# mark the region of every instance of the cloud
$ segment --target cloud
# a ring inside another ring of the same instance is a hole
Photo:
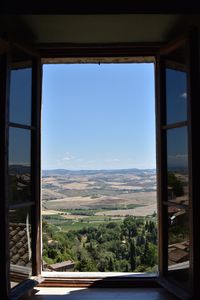
[[[186,99],[187,98],[187,94],[188,93],[184,92],[179,96],[182,98]]]
[[[62,160],[68,161],[73,159],[76,157],[72,156],[69,152],[66,152],[64,155],[64,157],[60,160]]]

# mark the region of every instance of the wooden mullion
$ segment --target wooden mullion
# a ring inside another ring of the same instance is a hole
[[[194,299],[198,299],[199,295],[200,273],[200,227],[199,223],[200,205],[200,160],[200,155],[199,132],[199,102],[200,88],[199,83],[200,79],[199,68],[199,58],[198,35],[197,30],[193,29],[189,32],[188,39],[188,45],[187,49],[188,55],[188,59],[187,64],[190,71],[188,75],[188,89],[190,92],[188,96],[188,108],[189,124],[188,128],[189,138],[189,168],[190,184],[189,188],[190,202],[190,247],[191,248],[190,255],[190,272],[191,284],[193,291],[193,295]]]
[[[33,60],[32,93],[32,124],[37,130],[32,131],[31,142],[31,153],[32,175],[32,199],[35,204],[32,209],[32,241],[33,239],[32,248],[32,266],[33,276],[37,276],[41,274],[42,261],[41,252],[41,148],[41,87],[41,75],[42,77],[41,61],[39,57],[35,57]]]
[[[12,209],[17,209],[21,208],[35,205],[36,204],[32,201],[28,201],[30,202],[19,203],[10,205],[9,206],[10,211]]]
[[[168,129],[179,128],[183,127],[188,126],[188,121],[182,121],[184,122],[179,122],[175,123],[162,126],[162,129],[167,130]]]
[[[167,43],[161,47],[158,51],[159,55],[167,55],[174,51],[178,48],[184,46],[184,45],[186,42],[186,36],[184,33],[183,35],[177,38],[177,39]]]
[[[30,130],[34,130],[37,129],[33,126],[25,125],[26,124],[21,124],[17,123],[9,122],[9,126],[12,127],[24,129]]]
[[[170,207],[171,206],[175,206],[183,209],[187,209],[190,207],[188,205],[180,204],[179,204],[175,202],[169,201],[163,201],[163,205]]]
[[[8,63],[9,59],[7,54],[5,54],[0,57],[0,121],[0,135],[1,139],[0,156],[0,219],[1,238],[0,249],[0,299],[8,299],[10,291],[10,268],[9,237],[9,226],[8,203],[8,147],[8,128],[7,124],[8,120],[8,109],[9,87],[9,74]]]
[[[160,57],[157,57],[156,66],[156,122],[157,134],[156,138],[157,142],[157,182],[158,204],[158,222],[159,226],[158,226],[159,264],[159,276],[164,276],[166,272],[167,268],[167,258],[168,254],[167,249],[167,236],[166,238],[167,230],[167,221],[166,223],[167,215],[167,208],[163,205],[163,201],[165,201],[167,196],[166,187],[167,178],[166,171],[166,132],[162,128],[165,123],[166,110],[165,101],[165,82],[164,63]]]
[[[143,56],[144,57],[155,57],[156,54],[162,43],[124,43],[102,44],[104,43],[98,44],[82,44],[74,43],[76,44],[68,43],[45,43],[41,44],[36,44],[35,46],[38,50],[42,58],[45,58],[45,63],[48,63],[48,57],[51,64],[51,58],[67,58],[65,57],[72,58],[77,58],[102,57],[100,58],[125,57],[139,57]]]
[[[165,64],[166,68],[168,68],[179,71],[180,73],[180,71],[183,72],[187,72],[187,66],[186,68],[185,64],[178,63],[173,61],[167,60],[166,60]]]

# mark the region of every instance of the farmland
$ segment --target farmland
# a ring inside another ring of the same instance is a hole
[[[107,223],[111,221],[119,223],[127,216],[146,217],[153,215],[156,211],[156,177],[155,170],[145,170],[129,169],[131,170],[91,171],[72,171],[56,170],[43,172],[42,188],[42,211],[43,219],[57,226],[59,230],[65,231],[84,227],[88,227],[92,225],[96,226],[101,223]]]
[[[130,272],[155,271],[157,262],[157,243],[156,190],[156,177],[155,170],[143,170],[132,169],[128,170],[75,171],[59,170],[43,171],[42,188],[43,251],[43,259],[46,264],[47,269],[58,263],[68,261],[73,265],[73,271],[111,271]]]

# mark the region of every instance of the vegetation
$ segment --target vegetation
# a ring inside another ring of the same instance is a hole
[[[43,259],[48,264],[70,260],[75,262],[75,266],[74,271],[84,271],[91,272],[89,271],[111,272],[115,271],[124,272],[132,272],[155,271],[157,262],[157,228],[155,218],[145,217],[137,218],[135,217],[129,216],[120,222],[109,222],[87,227],[83,225],[81,229],[65,231],[59,231],[57,226],[48,223],[48,220],[43,221]]]
[[[183,196],[184,194],[184,183],[177,178],[175,174],[176,173],[170,172],[168,172],[168,184],[171,188],[172,187],[174,194],[176,197]]]

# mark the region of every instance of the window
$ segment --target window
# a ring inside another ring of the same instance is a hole
[[[200,272],[198,235],[199,237],[198,215],[200,210],[199,197],[199,146],[196,138],[199,119],[197,107],[199,78],[197,60],[198,56],[197,43],[197,36],[191,34],[166,46],[160,47],[159,51],[153,50],[156,60],[157,112],[156,110],[157,125],[158,182],[159,208],[159,282],[178,295],[185,299],[191,295],[198,297],[198,280]],[[40,117],[41,68],[40,58],[33,52],[18,45],[11,44],[10,48],[6,46],[1,54],[0,91],[2,100],[0,104],[1,123],[0,130],[2,138],[1,157],[1,182],[0,223],[3,241],[0,245],[0,262],[1,296],[5,298],[19,294],[20,287],[34,285],[37,281],[31,276],[40,275],[41,271],[40,242]],[[12,227],[17,224],[27,241],[24,254],[28,256],[28,262],[25,268],[18,268],[18,263],[13,263],[8,254],[10,246]],[[105,48],[101,49],[94,47],[89,54],[82,49],[79,53],[79,57],[89,56],[112,57],[114,50],[108,48],[105,55]],[[16,93],[12,94],[11,90],[15,80],[24,87],[23,82],[26,81],[26,87],[20,94],[20,99],[17,108],[13,109]],[[180,264],[174,264],[173,255],[178,247],[181,259]],[[121,50],[117,49],[117,56],[126,57],[127,53],[122,46]],[[11,290],[11,282],[22,282]],[[176,89],[171,89],[171,81],[176,82]],[[26,105],[26,115],[19,107]],[[130,47],[128,56],[134,56]],[[181,237],[176,230],[182,228]],[[23,152],[17,150],[19,144]],[[23,171],[19,166],[23,162]],[[67,56],[66,48],[63,57]],[[12,168],[16,163],[17,169]],[[148,52],[147,47],[143,54]],[[137,55],[141,55],[139,49]],[[170,102],[173,96],[174,102]],[[26,104],[22,104],[26,98]],[[24,72],[28,73],[24,77]]]
[[[155,121],[154,68],[154,63],[143,64],[119,63],[84,64],[43,65],[42,146],[42,193],[43,249],[44,271],[67,271],[79,272],[138,272],[157,273],[157,213],[156,178]]]
[[[39,175],[40,173],[39,160],[35,160],[37,152],[39,154],[39,141],[38,137],[40,108],[39,107],[40,100],[39,93],[34,92],[39,86],[39,58],[33,53],[16,45],[12,45],[12,51],[4,58],[6,62],[9,73],[9,80],[3,88],[8,91],[9,99],[7,105],[5,101],[4,114],[5,125],[3,134],[6,136],[3,149],[9,149],[4,154],[5,172],[3,176],[5,179],[4,183],[5,187],[4,202],[5,208],[3,218],[3,223],[6,228],[4,232],[6,243],[5,256],[9,256],[9,260],[4,257],[5,263],[3,272],[7,275],[7,285],[3,295],[6,299],[6,294],[12,296],[20,287],[24,283],[29,286],[34,286],[36,282],[32,279],[34,275],[40,274],[39,255],[38,249],[40,244],[38,236],[39,232],[39,221],[40,215],[39,208],[40,182]],[[6,71],[3,78],[7,78]],[[38,238],[38,244],[35,243]]]
[[[191,275],[192,263],[194,256],[195,243],[194,230],[191,225],[194,220],[194,208],[197,200],[193,189],[194,171],[193,151],[191,135],[191,131],[193,119],[192,108],[195,100],[192,97],[192,83],[193,73],[191,72],[192,62],[192,58],[188,59],[189,52],[188,40],[182,38],[160,50],[160,54],[157,61],[157,70],[159,74],[158,97],[158,133],[159,137],[158,150],[161,154],[159,160],[160,171],[158,184],[160,196],[159,199],[160,218],[159,222],[160,228],[160,276],[164,283],[174,291],[173,283],[177,286],[176,294],[182,297],[187,297],[194,287],[195,281]],[[179,257],[179,262],[175,263],[176,257]]]

